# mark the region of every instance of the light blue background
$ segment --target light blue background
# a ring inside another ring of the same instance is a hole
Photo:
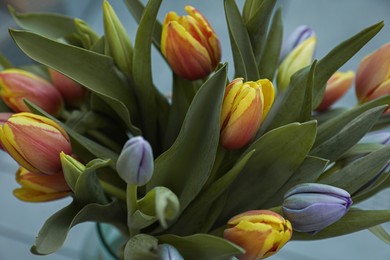
[[[283,4],[285,31],[286,36],[296,27],[304,23],[316,31],[318,41],[317,46],[316,57],[321,58],[337,44],[358,32],[362,29],[382,20],[385,20],[385,28],[353,58],[344,65],[343,70],[356,70],[359,62],[365,55],[390,41],[390,0],[287,0],[279,2]],[[30,204],[21,202],[13,197],[12,190],[17,187],[14,176],[17,166],[5,153],[0,151],[0,260],[17,259],[42,259],[29,253],[29,249],[40,227],[46,218],[68,203],[70,199],[47,203]],[[385,260],[390,259],[390,247],[375,237],[368,231],[362,231],[353,234],[332,239],[310,242],[290,242],[276,255],[270,259],[295,259],[300,260],[313,259],[317,260],[334,259],[368,259]],[[30,62],[14,45],[8,36],[7,27],[17,28],[5,11],[6,2],[10,2],[20,11],[39,11],[50,10],[60,12],[84,19],[100,34],[102,33],[101,1],[91,0],[51,0],[29,1],[24,0],[12,1],[0,0],[0,51],[16,65],[20,65]],[[219,36],[223,47],[222,61],[226,61],[232,64],[228,35],[224,17],[222,0],[207,1],[201,0],[196,1],[164,0],[158,19],[163,20],[166,12],[173,10],[180,14],[184,14],[184,4],[190,4],[196,7],[207,17]],[[77,226],[71,232],[63,249],[53,255],[48,256],[43,259],[64,260],[75,259],[83,249],[84,240],[89,238],[89,233],[94,227],[90,223]],[[171,74],[161,58],[154,54],[153,58],[154,68],[154,81],[161,91],[167,94],[170,90]],[[136,24],[131,17],[122,1],[112,0],[110,2],[128,29],[134,43]],[[360,206],[372,209],[390,209],[390,191],[387,190]],[[353,88],[336,106],[352,105],[356,103]],[[233,74],[233,65],[229,70],[229,76]],[[243,1],[237,1],[238,5],[242,6]]]

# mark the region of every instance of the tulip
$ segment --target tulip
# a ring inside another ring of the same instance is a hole
[[[127,184],[131,184],[139,186],[145,185],[152,177],[154,168],[153,155],[152,149],[149,143],[141,136],[137,136],[132,138],[127,141],[122,150],[120,154],[116,165],[118,174]]]
[[[279,60],[281,61],[296,47],[301,43],[307,39],[315,35],[315,32],[309,27],[305,25],[301,25],[296,28],[283,43]]]
[[[179,76],[189,80],[194,80],[202,78],[210,74],[217,66],[221,58],[221,50],[220,43],[216,34],[206,19],[198,10],[191,6],[186,6],[185,9],[188,15],[179,17],[175,12],[169,12],[166,17],[163,24],[161,43],[161,51],[168,61],[173,71]]]
[[[21,166],[34,173],[39,173],[51,175],[57,174],[62,172],[60,157],[60,151],[70,155],[72,151],[69,138],[66,132],[56,123],[52,120],[45,117],[26,112],[13,114],[4,124],[0,129],[0,139],[5,149]]]
[[[63,101],[60,93],[53,85],[44,79],[29,72],[18,69],[8,69],[0,72],[0,95],[4,102],[15,112],[29,112],[30,110],[23,100],[26,99],[38,106],[50,114],[55,115],[59,113],[63,106]]]
[[[279,90],[285,90],[288,86],[290,82],[291,76],[298,71],[303,68],[311,64],[313,58],[316,42],[316,37],[313,35],[298,45],[288,54],[279,67],[277,77],[277,85]]]
[[[237,78],[230,83],[226,88],[225,93],[220,120],[221,136],[221,145],[227,149],[237,149],[241,148],[250,142],[256,134],[261,125],[262,122],[267,115],[273,103],[274,97],[274,88],[271,82],[266,79],[262,79],[255,82],[249,81],[244,83],[242,78]]]
[[[317,111],[321,112],[326,110],[327,109],[338,100],[348,91],[352,84],[355,76],[355,74],[352,70],[347,72],[335,72],[327,82],[325,93],[325,94],[321,103],[316,109]]]
[[[70,189],[65,180],[63,174],[49,175],[33,173],[22,167],[20,167],[16,174],[16,178],[17,182],[21,185],[21,188],[18,188],[13,191],[14,196],[23,201],[30,202],[42,202],[56,200],[68,196]]]
[[[349,193],[342,189],[328,185],[315,183],[308,183],[298,185],[292,188],[285,194],[282,208],[284,216],[292,223],[294,230],[302,232],[316,233],[339,220],[343,216],[344,216],[352,204],[352,201]]]
[[[382,96],[390,94],[390,43],[388,43],[383,46],[377,50],[368,55],[363,59],[359,65],[357,72],[356,79],[356,94],[358,99],[360,103],[364,103],[375,99]],[[387,109],[386,113],[390,111],[390,109]]]
[[[63,74],[53,69],[49,68],[48,69],[51,79],[53,85],[60,93],[62,97],[67,104],[75,106],[80,104],[85,99],[87,91],[86,90],[83,86],[69,78]]]
[[[180,254],[176,248],[168,244],[160,244],[157,249],[157,253],[159,257],[159,259],[164,260],[184,260],[183,256]]]
[[[245,254],[238,257],[238,259],[242,260],[263,259],[272,255],[279,251],[290,239],[292,235],[292,227],[290,222],[278,214],[268,210],[251,210],[234,217],[228,221],[228,227],[224,232],[224,238],[232,242],[245,249]]]

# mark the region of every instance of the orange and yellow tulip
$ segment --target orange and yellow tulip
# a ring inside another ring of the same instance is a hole
[[[65,130],[52,120],[45,117],[26,112],[12,115],[0,128],[0,139],[4,148],[21,166],[34,173],[40,173],[49,175],[53,175],[62,172],[60,157],[60,152],[62,151],[67,154],[71,154],[72,150],[69,138]]]
[[[56,200],[68,196],[70,189],[65,180],[63,174],[48,175],[42,174],[33,173],[29,171],[22,167],[20,167],[16,174],[16,181],[22,186],[13,191],[14,196],[23,201],[30,202],[42,202]]]
[[[220,120],[221,136],[221,145],[227,149],[238,149],[248,144],[256,134],[260,127],[262,122],[267,115],[274,101],[274,88],[271,82],[266,79],[261,79],[255,82],[249,81],[244,83],[242,78],[237,78],[230,83],[226,88],[225,93]]]
[[[292,227],[290,222],[278,214],[268,210],[251,210],[238,215],[228,221],[228,227],[224,232],[224,238],[232,242],[245,249],[245,254],[237,257],[241,260],[247,260],[264,259],[278,252],[290,239],[292,235]]]
[[[50,114],[55,115],[59,113],[63,107],[63,100],[60,93],[51,83],[40,77],[29,72],[19,69],[8,69],[0,72],[0,95],[6,105],[11,108],[15,112],[29,112],[30,110],[27,106],[24,101],[26,99],[38,106]]]
[[[179,16],[174,12],[169,12],[164,19],[161,42],[161,50],[174,72],[181,77],[190,80],[196,80],[207,76],[216,68],[221,58],[221,49],[219,39],[207,20],[198,10],[191,6],[186,6],[185,9],[188,14],[187,16]]]

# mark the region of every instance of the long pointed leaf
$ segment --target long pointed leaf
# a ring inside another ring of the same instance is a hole
[[[228,26],[230,39],[233,55],[235,70],[235,77],[243,77],[246,81],[250,80],[255,81],[259,79],[257,64],[254,55],[249,36],[241,16],[238,8],[234,0],[225,0],[224,2],[226,18]]]
[[[11,30],[10,33],[17,44],[25,53],[33,59],[43,64],[51,67],[61,72],[67,76],[83,85],[100,96],[115,110],[133,133],[139,133],[138,129],[131,124],[130,115],[137,115],[137,110],[134,97],[131,90],[115,69],[112,58],[102,55],[77,47],[60,43],[30,32]]]
[[[147,187],[150,189],[156,186],[165,186],[174,192],[180,199],[181,210],[184,210],[188,205],[200,191],[207,180],[211,171],[219,142],[219,121],[227,74],[227,69],[225,65],[204,83],[195,96],[188,111],[180,132],[178,137],[172,147],[155,160],[155,173]]]

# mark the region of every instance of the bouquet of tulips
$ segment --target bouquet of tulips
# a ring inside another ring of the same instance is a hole
[[[388,239],[380,224],[390,221],[390,210],[363,210],[352,206],[389,186],[390,132],[383,130],[389,125],[390,83],[390,44],[385,45],[362,60],[356,72],[339,72],[340,67],[365,45],[384,26],[381,22],[365,29],[341,43],[320,59],[315,60],[316,35],[311,28],[301,26],[283,43],[281,9],[274,10],[277,0],[246,0],[241,13],[234,0],[223,0],[234,62],[234,77],[228,79],[226,63],[221,63],[221,51],[231,51],[222,47],[212,26],[196,8],[187,5],[185,17],[170,11],[162,24],[156,19],[162,0],[149,0],[144,6],[140,0],[123,0],[139,24],[134,43],[107,0],[103,4],[104,35],[99,36],[82,20],[50,13],[18,13],[10,6],[10,13],[22,30],[10,29],[10,35],[21,50],[38,63],[32,66],[14,68],[3,56],[0,60],[1,127],[0,136],[2,149],[11,155],[20,166],[15,178],[21,186],[13,192],[19,199],[30,202],[43,202],[70,196],[73,202],[47,219],[32,248],[33,253],[46,255],[54,252],[62,246],[70,229],[77,224],[89,221],[110,223],[121,232],[126,241],[117,253],[119,259],[261,259],[273,255],[290,240],[311,240],[333,237],[369,228],[382,239]],[[172,70],[172,94],[161,93],[152,80],[151,57],[152,44],[156,47]],[[332,104],[348,90],[355,81],[358,104],[352,108],[332,108]]]

